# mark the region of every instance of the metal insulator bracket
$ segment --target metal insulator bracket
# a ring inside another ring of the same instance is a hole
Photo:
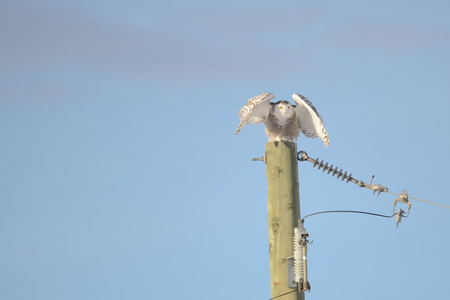
[[[265,159],[265,156],[260,157],[252,158],[252,161],[263,161],[264,163]]]
[[[323,160],[319,161],[319,158],[315,159],[310,158],[305,151],[299,151],[297,154],[297,159],[300,161],[307,161],[313,164],[313,168],[317,166],[318,170],[322,169],[323,172],[327,171],[327,175],[331,173],[332,177],[336,176],[337,179],[341,178],[342,181],[346,180],[346,183],[351,182],[358,185],[360,187],[364,187],[373,190],[373,194],[377,193],[377,197],[381,192],[387,192],[388,188],[379,184],[372,185],[373,176],[370,184],[367,184],[360,180],[353,178],[351,173],[347,175],[347,172],[343,170],[333,166],[332,163],[329,167],[328,162],[324,162]]]
[[[396,225],[397,229],[399,224],[400,223],[402,218],[404,217],[408,217],[404,215],[404,211],[400,208],[399,208],[397,213],[396,215],[396,219],[397,227]]]
[[[298,289],[299,292],[310,290],[310,285],[308,281],[307,264],[307,246],[308,242],[307,238],[309,235],[305,229],[302,220],[298,220],[298,227],[294,229],[293,244],[294,255],[287,258],[288,284],[289,288],[293,288]]]
[[[397,202],[403,203],[408,205],[408,208],[407,215],[402,215],[402,217],[406,217],[405,218],[409,216],[409,214],[411,207],[411,203],[408,198],[408,192],[407,190],[403,190],[400,194],[398,198],[394,199],[394,201],[393,206],[394,204],[393,211],[394,214],[395,210],[395,209]],[[403,209],[402,212],[404,212]],[[399,211],[400,213],[400,210]],[[401,220],[401,217],[400,218]]]
[[[373,185],[372,183],[375,176],[373,175],[371,179],[370,184],[366,184],[363,182],[362,181],[360,186],[368,188],[372,190],[374,195],[377,191],[377,196],[379,196],[381,192],[388,192],[388,188],[379,184],[377,184]]]

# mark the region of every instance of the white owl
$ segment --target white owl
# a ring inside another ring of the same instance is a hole
[[[293,100],[297,103],[293,105],[287,101],[283,100],[273,103],[269,101],[276,97],[270,93],[264,93],[249,99],[247,103],[238,112],[241,121],[235,133],[237,135],[245,124],[262,123],[266,124],[265,132],[269,139],[269,142],[282,141],[287,141],[292,142],[297,140],[301,131],[306,137],[313,138],[320,137],[327,148],[329,144],[329,138],[320,116],[316,109],[306,97],[296,93],[292,95]]]

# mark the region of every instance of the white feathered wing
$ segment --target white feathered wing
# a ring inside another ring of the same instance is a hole
[[[270,101],[276,97],[271,93],[264,93],[249,99],[247,103],[239,110],[238,114],[241,120],[241,121],[235,133],[238,134],[244,125],[248,124],[257,123],[265,123],[268,113],[271,107]]]
[[[326,147],[330,146],[329,145],[329,138],[326,130],[323,124],[322,119],[316,109],[309,100],[305,97],[295,92],[292,96],[293,100],[298,104],[294,107],[300,129],[304,135],[310,138],[318,137],[322,140]]]

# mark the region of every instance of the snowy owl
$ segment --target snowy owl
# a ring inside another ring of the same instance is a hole
[[[316,109],[308,99],[300,94],[295,93],[291,96],[297,105],[293,105],[284,99],[275,103],[269,102],[276,97],[270,93],[264,93],[250,99],[238,112],[241,121],[235,133],[237,135],[245,124],[262,123],[266,124],[265,130],[270,142],[281,141],[287,141],[291,142],[296,141],[301,131],[306,137],[313,138],[320,137],[327,148],[329,144],[329,138],[320,116]]]

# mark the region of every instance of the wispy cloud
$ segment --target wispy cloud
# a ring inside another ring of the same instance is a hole
[[[265,35],[288,30],[298,30],[315,14],[306,14],[301,10],[278,13],[241,11],[218,11],[175,12],[154,28],[146,30],[119,23],[100,22],[79,13],[68,11],[52,11],[21,8],[16,10],[6,9],[0,10],[0,36],[3,45],[0,49],[0,65],[3,70],[12,70],[60,66],[70,66],[92,68],[104,71],[165,80],[189,80],[193,78],[206,79],[213,77],[220,79],[227,79],[268,77],[269,73],[290,72],[293,61],[302,64],[302,51],[290,45],[276,45],[265,39]]]
[[[450,43],[450,30],[444,29],[424,28],[404,25],[379,23],[371,21],[361,21],[342,25],[322,36],[317,39],[324,43],[342,47],[347,47],[368,49],[372,49],[378,51],[391,51],[395,52],[402,51],[409,51],[426,50],[442,46],[448,46]]]
[[[21,80],[6,78],[2,78],[2,86],[0,89],[0,103],[4,103],[10,101],[14,101],[28,99],[45,99],[46,102],[58,102],[62,99],[67,99],[79,96],[81,92],[78,88],[76,91],[73,87],[69,87],[66,83],[61,80],[53,79],[43,79],[37,78],[33,80]]]

